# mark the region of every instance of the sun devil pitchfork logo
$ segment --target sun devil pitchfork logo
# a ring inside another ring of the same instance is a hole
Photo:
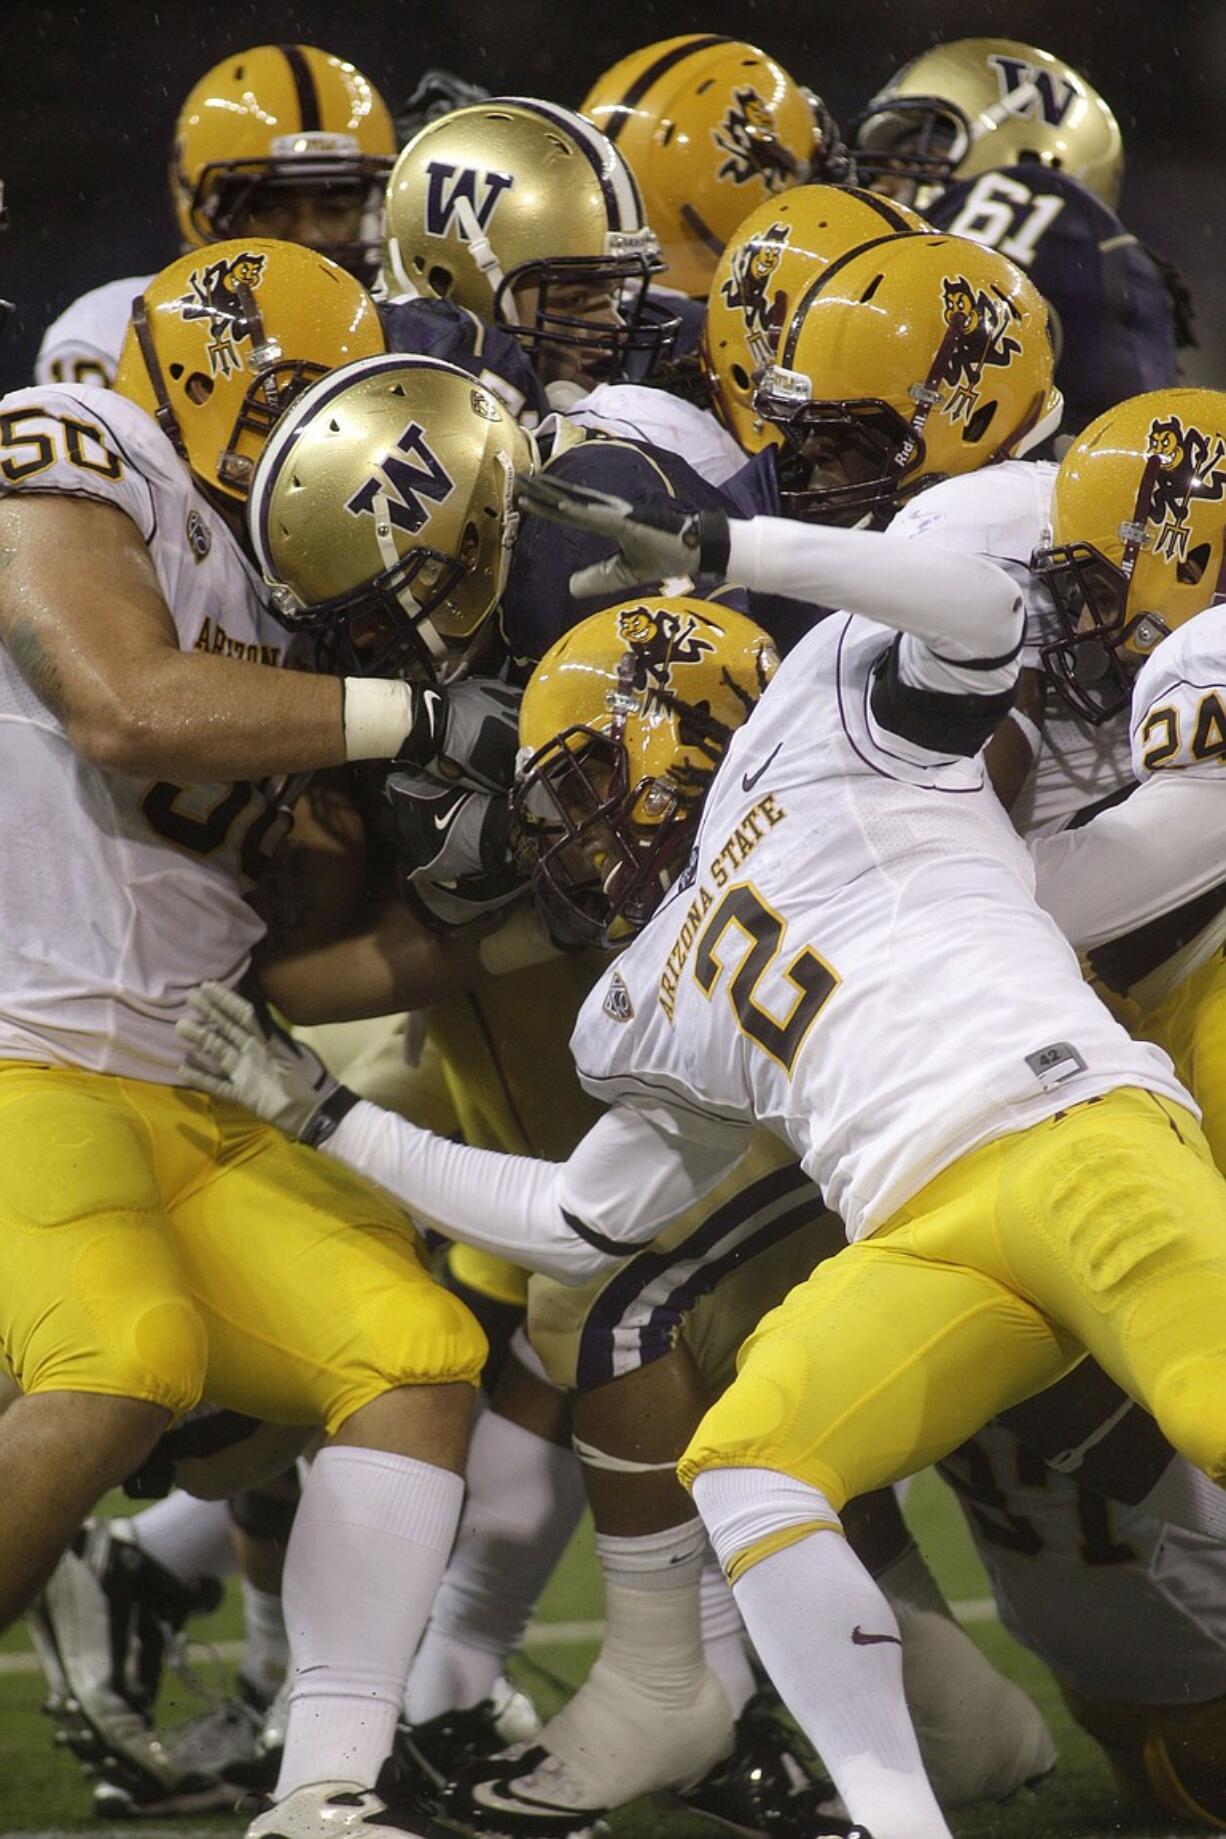
[[[782,290],[771,291],[771,284],[790,238],[791,224],[777,222],[733,253],[730,276],[721,285],[720,292],[730,310],[740,312],[745,320],[747,343],[756,364],[762,366],[772,361],[776,342],[786,314],[787,300]]]
[[[187,293],[172,304],[185,322],[204,320],[208,322],[209,343],[206,349],[212,375],[225,378],[238,371],[244,362],[237,346],[251,339],[252,329],[248,322],[240,291],[245,288],[254,292],[261,284],[266,258],[264,254],[244,251],[229,260],[220,260],[192,271],[189,277]]]
[[[1191,532],[1190,512],[1193,501],[1220,501],[1226,488],[1226,443],[1219,434],[1212,440],[1192,425],[1185,427],[1176,415],[1155,419],[1150,426],[1147,449],[1150,464],[1146,470],[1149,492],[1144,523],[1159,526],[1153,541],[1154,553],[1177,563],[1186,560]]]
[[[953,423],[968,423],[978,402],[983,370],[988,367],[1007,368],[1022,349],[1020,342],[1010,334],[1009,328],[1020,323],[1019,311],[1005,298],[974,287],[963,275],[943,281],[943,312],[948,331],[942,349],[942,357],[929,381],[931,386],[948,385],[950,393],[941,404],[941,412]]]
[[[720,126],[711,130],[715,145],[727,156],[716,172],[717,179],[729,178],[738,186],[760,176],[770,193],[780,191],[797,177],[796,165],[780,142],[774,118],[767,102],[750,84],[734,89],[732,98]]]

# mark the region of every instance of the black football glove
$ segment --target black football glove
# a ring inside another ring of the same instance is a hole
[[[420,917],[437,930],[451,930],[501,910],[523,894],[525,881],[512,862],[510,805],[508,797],[446,784],[427,775],[396,772],[388,777],[384,790],[392,811],[394,844],[405,897]]]
[[[601,596],[673,578],[714,575],[724,579],[729,559],[729,522],[721,510],[689,511],[663,503],[637,506],[617,496],[540,475],[516,481],[517,506],[549,521],[613,540],[618,546],[617,554],[575,572],[570,579],[571,592],[578,598]]]
[[[447,774],[470,789],[498,792],[508,790],[513,782],[518,743],[518,715],[521,692],[497,680],[470,679],[448,687],[426,685],[415,688],[413,726],[395,758],[418,773],[443,767]]]

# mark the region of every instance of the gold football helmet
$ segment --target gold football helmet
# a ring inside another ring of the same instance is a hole
[[[349,365],[302,394],[278,426],[258,466],[247,513],[252,547],[287,628],[315,632],[320,665],[344,675],[406,675],[455,679],[481,647],[504,585],[518,524],[512,501],[514,480],[536,464],[532,442],[497,397],[464,370],[431,358],[392,354]]]
[[[263,45],[233,54],[205,74],[191,91],[178,117],[170,167],[171,196],[184,246],[190,248],[248,233],[307,243],[368,283],[375,279],[382,254],[380,228],[383,191],[395,157],[396,141],[388,109],[371,82],[350,64],[309,45]],[[295,216],[290,194],[313,193],[310,211]]]
[[[754,407],[784,435],[779,475],[783,503],[791,514],[820,522],[882,526],[917,490],[992,462],[1025,454],[1056,430],[1064,405],[1053,380],[1053,352],[1046,305],[1028,278],[1001,254],[956,236],[910,232],[876,239],[829,264],[796,300],[779,338],[777,361],[765,369],[754,393]]]
[[[255,464],[276,419],[308,383],[345,362],[384,351],[385,341],[376,307],[358,281],[315,251],[293,244],[253,239],[219,243],[183,256],[156,276],[135,302],[113,386],[153,416],[203,488],[236,504],[246,499]]]
[[[1062,170],[1084,184],[1112,209],[1117,205],[1123,177],[1123,150],[1119,124],[1107,103],[1078,72],[1046,51],[1009,39],[971,38],[936,46],[906,64],[850,125],[857,172],[864,183],[901,187],[920,208],[952,180],[1030,160]]]
[[[744,723],[778,665],[770,636],[746,617],[722,606],[681,596],[658,596],[602,610],[568,631],[539,662],[524,693],[520,714],[520,756],[512,802],[538,898],[564,934],[587,945],[621,941],[644,927],[688,855],[707,790],[734,730]]]
[[[763,203],[737,227],[714,273],[700,349],[716,412],[748,454],[782,441],[781,431],[758,415],[752,402],[756,378],[775,359],[778,336],[800,294],[833,260],[862,243],[887,235],[929,228],[917,213],[866,191],[830,185],[805,185]]]
[[[1035,553],[1032,565],[1052,591],[1063,637],[1044,651],[1044,662],[1057,690],[1079,716],[1098,724],[1128,705],[1134,673],[1165,636],[1189,619],[1226,598],[1226,392],[1189,388],[1150,392],[1120,403],[1093,422],[1064,456],[1054,485],[1051,544]]]
[[[780,64],[750,44],[717,36],[690,34],[650,44],[613,65],[594,84],[580,107],[620,150],[637,176],[666,264],[663,280],[671,287],[695,297],[706,297],[721,252],[741,220],[762,201],[810,178],[845,176],[847,155],[826,111],[817,117],[806,96]]]
[[[647,313],[650,276],[660,268],[658,244],[646,222],[636,181],[618,151],[583,118],[551,103],[525,98],[496,98],[448,113],[422,129],[404,149],[393,171],[387,194],[388,269],[395,284],[409,294],[445,297],[514,333],[548,381],[559,375],[594,379],[615,374],[637,353],[644,370],[670,350],[678,328],[677,319]]]

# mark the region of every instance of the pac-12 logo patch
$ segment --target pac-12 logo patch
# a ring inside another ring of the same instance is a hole
[[[624,1023],[629,1022],[633,1017],[635,1012],[629,990],[620,972],[615,969],[611,974],[607,990],[602,1005],[603,1012],[615,1022]]]
[[[252,329],[242,295],[244,291],[255,292],[261,284],[266,258],[264,254],[244,251],[229,260],[222,259],[193,270],[188,278],[188,291],[173,304],[185,322],[208,321],[209,344],[206,349],[212,376],[227,377],[239,370],[243,362],[237,346],[252,339]]]
[[[208,525],[197,510],[191,508],[186,519],[185,534],[187,545],[196,563],[201,564],[211,552],[211,533]]]
[[[1226,488],[1226,444],[1219,435],[1212,441],[1193,425],[1184,426],[1177,414],[1166,418],[1155,418],[1150,427],[1147,446],[1148,463],[1142,481],[1138,521],[1143,514],[1144,524],[1159,526],[1153,541],[1154,553],[1177,563],[1186,561],[1191,531],[1190,510],[1193,500],[1220,501]]]

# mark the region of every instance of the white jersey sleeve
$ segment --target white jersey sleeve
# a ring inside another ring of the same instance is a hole
[[[362,1100],[349,1111],[323,1147],[329,1155],[378,1183],[418,1219],[456,1240],[569,1283],[583,1283],[636,1252],[716,1184],[740,1158],[742,1146],[702,1144],[678,1135],[669,1117],[615,1108],[601,1117],[563,1164],[460,1145],[418,1128],[399,1115]]]
[[[1079,829],[1033,840],[1037,896],[1074,943],[1084,950],[1116,939],[1204,894],[1223,880],[1226,842],[1226,606],[1199,615],[1166,638],[1146,662],[1134,685],[1130,719],[1132,768],[1141,785],[1123,804],[1103,812]]]
[[[109,388],[113,382],[134,299],[144,291],[152,276],[134,276],[107,283],[77,298],[48,328],[43,337],[35,363],[34,380],[36,384],[89,385]]]
[[[747,455],[711,413],[663,391],[633,384],[602,384],[565,410],[565,419],[586,430],[643,442],[680,455],[701,478],[719,488],[746,465]]]
[[[1014,578],[1025,602],[1026,630],[1021,659],[1022,669],[1041,669],[1041,649],[1060,635],[1051,595],[1029,565],[1034,551],[1050,541],[1050,502],[1057,466],[1046,462],[1009,461],[933,487],[914,498],[890,524],[890,535],[921,537],[956,554],[986,556]],[[1079,719],[1050,693],[1037,754],[1010,811],[1018,832],[1027,837],[1062,830],[1075,816],[1115,795],[1133,782],[1125,718],[1096,727]]]
[[[176,1082],[182,1055],[174,1028],[192,985],[207,977],[231,985],[243,975],[263,928],[248,898],[277,818],[276,788],[267,785],[152,782],[95,767],[75,752],[61,723],[29,688],[7,650],[0,647],[0,818],[5,836],[4,923],[0,930],[0,1058],[69,1065],[164,1083]],[[208,651],[267,666],[284,661],[285,635],[264,602],[262,585],[225,523],[195,489],[188,472],[151,416],[112,391],[47,387],[13,393],[0,404],[0,494],[17,499],[34,492],[106,502],[128,516],[144,540],[181,649]]]

